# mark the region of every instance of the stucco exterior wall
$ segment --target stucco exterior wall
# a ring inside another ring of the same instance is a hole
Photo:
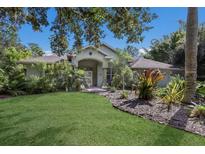
[[[73,63],[77,68],[78,66],[79,61],[86,59],[95,60],[102,63],[104,68],[107,68],[108,66],[108,61],[106,60],[104,55],[100,53],[96,50],[92,48],[88,48],[82,51],[78,54],[77,53],[75,60],[74,58]]]
[[[116,60],[118,57],[116,53],[107,47],[103,45],[99,48],[101,50],[111,57],[112,57],[113,60]]]

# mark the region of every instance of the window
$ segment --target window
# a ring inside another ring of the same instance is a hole
[[[113,69],[112,68],[108,68],[107,71],[107,82],[110,86],[111,85],[112,79],[114,75]]]

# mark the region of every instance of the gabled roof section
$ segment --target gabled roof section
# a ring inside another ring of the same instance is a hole
[[[105,52],[98,48],[97,48],[94,46],[88,45],[90,46],[83,47],[85,48],[80,49],[80,51],[90,48],[91,48],[99,52],[105,56],[108,56]]]
[[[148,59],[141,57],[133,61],[130,65],[131,68],[136,69],[162,69],[177,70],[182,70],[184,69],[177,68],[170,64],[160,62],[149,59]]]
[[[111,50],[115,53],[116,53],[116,49],[115,49],[109,45],[105,43],[101,43],[103,44],[100,46],[104,46],[103,45],[110,49]]]

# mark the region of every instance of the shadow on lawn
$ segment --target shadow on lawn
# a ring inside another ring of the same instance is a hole
[[[34,117],[21,117],[19,120],[15,119],[16,116],[20,116],[23,114],[29,112],[27,111],[23,113],[18,112],[4,116],[0,116],[0,145],[62,145],[64,144],[62,140],[58,139],[59,133],[61,133],[64,131],[68,132],[73,130],[73,129],[67,126],[61,127],[48,127],[44,129],[40,129],[36,134],[32,135],[33,134],[32,130],[36,130],[34,125],[33,127],[35,128],[30,128],[30,130],[27,130],[27,128],[20,129],[21,124],[22,125],[29,125],[29,122],[31,122],[41,117],[38,116]],[[7,122],[11,120],[11,123]],[[68,129],[70,128],[71,130]]]
[[[59,134],[60,134],[68,127],[49,127],[43,130],[41,130],[36,134],[32,136],[30,136],[28,135],[26,130],[23,131],[13,127],[14,128],[6,128],[11,130],[12,130],[10,134],[9,133],[5,133],[8,135],[2,135],[4,136],[0,138],[0,145],[42,145],[40,146],[49,145],[64,145],[64,144],[63,140],[59,139],[58,138]],[[15,129],[15,133],[14,131]]]
[[[153,144],[156,145],[176,145],[174,146],[180,145],[180,143],[183,138],[185,132],[180,130],[176,131],[176,130],[170,127],[171,126],[173,126],[181,129],[185,129],[188,120],[188,116],[184,115],[185,113],[186,115],[186,111],[182,106],[170,119],[168,125],[164,127],[163,131],[160,133],[158,137]],[[178,117],[182,117],[182,116],[184,117],[183,120],[179,121],[178,119],[181,119]]]

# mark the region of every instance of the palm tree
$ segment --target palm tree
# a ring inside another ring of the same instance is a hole
[[[197,70],[197,44],[198,26],[198,9],[194,7],[189,7],[191,8],[188,8],[187,23],[186,32],[186,36],[185,55],[185,85],[184,102],[187,103],[191,103],[191,100],[192,98],[195,94],[196,88]]]

